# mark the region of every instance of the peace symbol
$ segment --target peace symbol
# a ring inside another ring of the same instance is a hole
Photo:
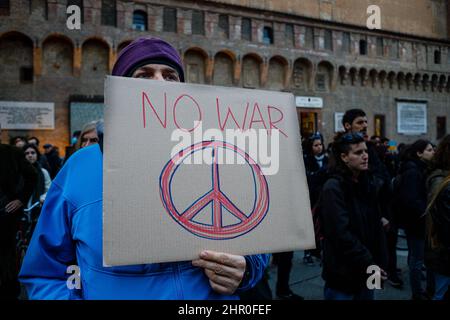
[[[164,167],[160,176],[160,194],[163,205],[171,217],[185,229],[197,236],[209,239],[218,240],[232,239],[243,235],[257,227],[267,214],[269,207],[269,191],[266,179],[259,166],[246,152],[234,145],[221,141],[202,141],[191,146],[181,151],[170,159]],[[173,175],[186,157],[195,152],[206,149],[211,149],[212,153],[212,187],[207,193],[195,200],[187,209],[180,213],[174,205],[171,192],[171,184]],[[219,148],[230,150],[243,157],[252,170],[256,199],[252,211],[246,214],[242,211],[221,191],[220,184],[219,173],[218,152]],[[205,208],[208,204],[212,204],[213,217],[210,225],[193,221],[194,217]],[[222,222],[222,208],[225,208],[241,222],[235,224],[224,226]]]

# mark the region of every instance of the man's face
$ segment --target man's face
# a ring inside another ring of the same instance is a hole
[[[81,148],[87,147],[87,146],[98,143],[99,139],[98,135],[96,130],[95,130],[85,133],[81,139]]]
[[[19,148],[23,148],[25,145],[26,144],[24,140],[21,139],[17,139],[15,142],[15,146]]]
[[[166,81],[177,82],[181,82],[177,71],[171,67],[166,65],[158,64],[148,64],[139,68],[133,73],[132,78],[139,78],[155,80]]]
[[[37,146],[37,140],[35,139],[29,139],[28,142],[28,144],[31,144]]]
[[[348,166],[351,171],[355,172],[359,172],[363,171],[368,170],[368,158],[367,147],[365,142],[359,142],[361,143],[351,145],[351,150],[346,154],[342,153],[341,156],[342,161]]]
[[[357,133],[362,133],[367,139],[367,133],[368,121],[366,116],[360,116],[355,118],[351,124],[347,123],[344,125],[346,132]]]

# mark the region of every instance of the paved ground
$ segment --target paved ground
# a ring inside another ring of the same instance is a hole
[[[293,267],[290,278],[290,286],[293,291],[308,300],[323,300],[323,292],[324,282],[321,276],[321,269],[317,260],[314,266],[308,266],[303,263],[303,251],[294,252]],[[406,300],[410,299],[411,295],[408,276],[407,259],[407,250],[397,250],[398,263],[397,266],[402,270],[401,277],[404,282],[404,285],[402,289],[397,289],[386,283],[383,289],[376,291],[376,300]],[[275,299],[275,290],[277,271],[277,267],[273,264],[269,270],[269,283]],[[399,237],[398,248],[406,248],[406,244],[404,238]]]

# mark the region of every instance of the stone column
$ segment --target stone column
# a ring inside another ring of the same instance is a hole
[[[75,77],[79,77],[81,73],[82,55],[82,51],[80,46],[77,42],[74,48],[73,61],[73,74]]]
[[[208,84],[212,84],[213,75],[214,69],[214,57],[211,57],[211,52],[209,56],[209,57],[206,58],[206,66],[205,79],[205,83]]]
[[[289,61],[287,65],[285,67],[284,87],[286,89],[290,88],[291,86],[291,79],[293,71],[293,62]]]
[[[110,47],[109,50],[109,61],[108,59],[109,65],[109,72],[111,73],[115,62],[117,58],[117,52],[115,47]]]
[[[241,72],[242,64],[241,57],[239,56],[237,56],[235,61],[234,64],[233,81],[233,85],[238,86],[240,86],[239,85],[241,78]]]
[[[264,58],[264,59],[260,66],[261,73],[260,76],[261,76],[260,80],[260,84],[261,88],[262,88],[266,87],[268,79],[269,62],[267,58]]]
[[[41,76],[42,74],[42,48],[35,45],[33,48],[33,64],[34,76]]]

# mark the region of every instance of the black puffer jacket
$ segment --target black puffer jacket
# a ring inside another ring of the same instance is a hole
[[[401,164],[400,171],[400,184],[396,198],[399,203],[397,203],[399,218],[407,233],[409,233],[419,238],[425,238],[425,219],[424,214],[427,204],[426,179],[425,170],[426,172],[427,165],[424,161],[416,160],[410,160]]]
[[[428,223],[432,223],[431,233],[431,237],[427,237],[427,243],[425,257],[425,265],[431,270],[442,275],[450,276],[450,184],[449,183],[436,199],[434,206],[427,215]],[[430,239],[433,238],[433,244],[432,246]]]
[[[373,177],[367,173],[363,173],[357,182],[352,181],[350,177],[343,174],[337,174],[330,178],[323,187],[320,206],[321,227],[324,235],[323,248],[324,259],[322,276],[330,288],[349,293],[355,293],[366,287],[367,278],[371,274],[367,274],[367,268],[372,265],[376,265],[384,269],[386,264],[385,237],[381,222],[381,214],[379,209],[375,183]]]
[[[311,206],[313,207],[316,203],[319,197],[322,188],[324,184],[327,179],[327,175],[328,157],[324,154],[322,162],[322,167],[320,167],[317,160],[314,156],[309,154],[309,155],[305,156],[304,159],[306,173],[310,199]]]

